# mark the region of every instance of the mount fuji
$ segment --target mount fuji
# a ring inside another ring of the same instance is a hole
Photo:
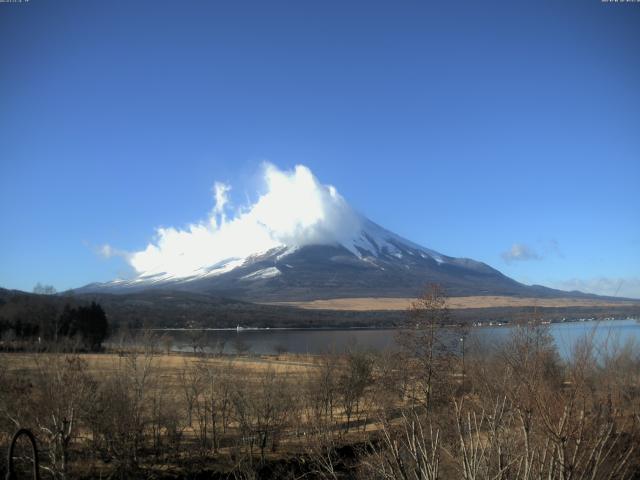
[[[279,245],[262,252],[226,259],[185,274],[176,275],[169,272],[142,274],[133,279],[91,284],[79,289],[79,293],[130,293],[154,289],[205,293],[257,302],[274,301],[289,301],[360,297],[415,297],[427,283],[439,283],[450,296],[493,295],[555,297],[568,296],[566,292],[539,286],[526,286],[508,277],[484,263],[466,258],[454,258],[416,244],[393,233],[361,216],[359,223],[361,227],[355,235],[338,243],[297,245]]]
[[[566,297],[569,293],[540,286],[525,286],[486,264],[467,258],[454,258],[416,244],[378,225],[353,209],[333,186],[321,184],[307,167],[300,165],[287,172],[266,163],[263,174],[265,188],[255,202],[238,209],[228,218],[231,186],[215,183],[215,205],[207,219],[182,229],[158,228],[154,241],[141,251],[122,253],[136,273],[133,278],[91,284],[76,290],[80,293],[129,293],[160,289],[212,295],[256,302],[295,301],[358,297],[415,297],[428,282],[441,284],[449,296],[489,296]],[[123,252],[106,245],[104,250]],[[577,291],[572,296],[585,296]]]

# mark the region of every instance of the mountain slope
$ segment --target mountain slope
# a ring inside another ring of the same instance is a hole
[[[532,296],[551,297],[567,296],[568,293],[537,286],[526,286],[504,275],[486,264],[469,259],[450,257],[420,246],[393,233],[362,217],[360,232],[339,242],[323,245],[281,245],[264,252],[258,252],[243,258],[230,258],[179,277],[165,273],[140,276],[132,280],[89,285],[78,290],[85,293],[96,292],[121,293],[160,289],[212,294],[254,301],[287,301],[355,297],[365,296],[404,297],[416,296],[426,283],[432,282],[441,284],[450,296],[485,295]]]

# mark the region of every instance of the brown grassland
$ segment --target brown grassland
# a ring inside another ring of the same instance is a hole
[[[449,309],[490,308],[503,307],[611,307],[624,305],[639,306],[640,302],[629,300],[612,300],[565,298],[534,298],[503,296],[467,296],[465,297],[449,297],[447,303]],[[286,302],[274,302],[270,304],[293,306],[308,309],[350,311],[392,311],[407,310],[414,299],[408,298],[362,297],[360,298],[342,298],[321,300]]]

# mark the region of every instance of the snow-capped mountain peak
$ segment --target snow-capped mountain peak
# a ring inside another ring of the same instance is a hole
[[[129,253],[126,257],[136,273],[133,278],[85,287],[89,291],[124,291],[134,289],[158,288],[203,291],[240,298],[261,299],[325,298],[335,296],[414,296],[425,283],[435,281],[459,292],[519,292],[523,286],[482,263],[467,259],[452,258],[412,242],[387,230],[355,211],[333,186],[321,184],[305,166],[297,166],[291,171],[283,171],[266,164],[264,174],[265,192],[254,202],[227,217],[229,187],[217,185],[216,194],[217,203],[207,220],[181,228],[159,228],[153,241],[143,250]]]

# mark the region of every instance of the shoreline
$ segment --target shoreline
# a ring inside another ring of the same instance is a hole
[[[401,330],[407,328],[402,326],[377,326],[364,326],[342,327],[338,326],[316,327],[248,327],[234,328],[230,327],[224,328],[190,328],[178,327],[139,329],[135,331],[171,332],[173,331],[180,332],[204,331],[221,332],[235,332],[239,333],[246,332],[292,331],[352,331],[393,330]],[[621,321],[633,321],[640,322],[640,317],[607,317],[602,319],[594,318],[582,318],[559,320],[561,321],[551,320],[547,321],[543,320],[540,323],[544,325],[550,325],[572,323],[594,323],[610,321],[618,322]],[[508,327],[519,324],[514,321],[479,321],[470,325],[454,324],[439,325],[438,328],[475,328],[498,327]]]

